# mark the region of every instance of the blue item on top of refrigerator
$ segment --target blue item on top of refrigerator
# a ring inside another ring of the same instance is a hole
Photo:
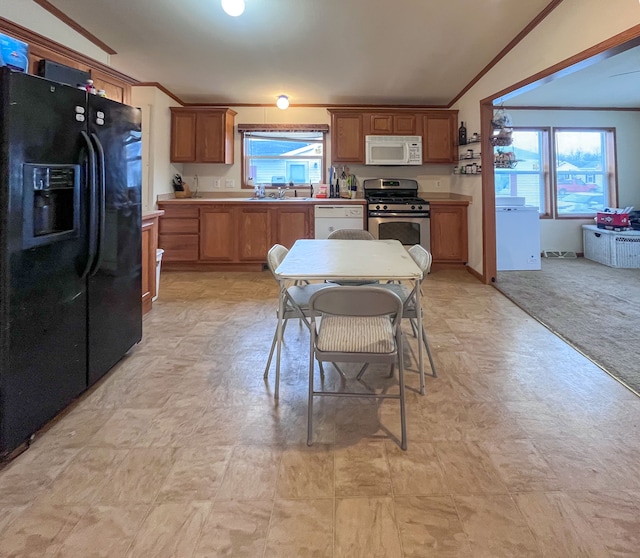
[[[6,35],[0,33],[0,66],[7,66],[15,71],[27,72],[28,66],[28,44]]]
[[[0,461],[28,440],[42,426],[109,371],[142,338],[141,215],[141,110],[54,81],[1,67],[0,72],[0,274]]]

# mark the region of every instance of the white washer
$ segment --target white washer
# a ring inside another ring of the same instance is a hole
[[[497,271],[520,270],[541,270],[540,228],[539,207],[524,205],[524,198],[517,198],[513,197],[506,199],[496,198],[496,235]],[[507,203],[512,205],[501,205]]]
[[[335,230],[342,229],[357,229],[362,230],[364,227],[364,207],[360,205],[315,205],[315,239],[324,239],[328,238],[329,234]]]

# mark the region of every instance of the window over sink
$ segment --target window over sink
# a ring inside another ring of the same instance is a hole
[[[328,125],[276,125],[238,124],[238,130],[241,134],[242,156],[242,188],[253,188],[254,184],[262,184],[266,187],[284,187],[289,185],[298,186],[324,182],[326,136],[329,130]]]

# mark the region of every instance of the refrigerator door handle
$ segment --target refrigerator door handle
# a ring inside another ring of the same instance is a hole
[[[89,211],[88,234],[88,252],[87,261],[84,270],[80,276],[83,280],[89,273],[96,257],[97,231],[97,224],[95,207],[96,203],[96,155],[95,150],[88,135],[84,130],[80,132],[87,146],[89,163],[88,168],[89,191],[88,200]]]
[[[95,145],[96,151],[98,155],[98,162],[96,175],[98,179],[98,225],[97,229],[98,237],[96,257],[90,271],[90,275],[94,276],[101,266],[104,254],[105,234],[106,199],[106,182],[105,159],[104,149],[99,139],[95,133],[91,133],[91,137]]]

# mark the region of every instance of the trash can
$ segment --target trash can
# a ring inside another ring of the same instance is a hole
[[[163,249],[156,249],[156,286],[155,295],[151,298],[154,303],[158,297],[159,291],[160,280],[161,264],[164,251]]]

